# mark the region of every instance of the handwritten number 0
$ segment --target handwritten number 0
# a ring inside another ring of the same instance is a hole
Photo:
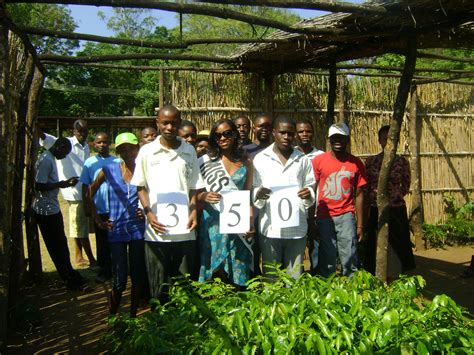
[[[288,198],[285,198],[281,199],[278,205],[278,213],[281,220],[286,222],[287,221],[289,220],[292,214],[292,207],[291,203]],[[288,217],[286,218],[283,217],[282,210],[282,205],[283,201],[287,201],[288,205]]]
[[[179,222],[179,218],[177,214],[176,216],[177,206],[177,205],[173,203],[169,203],[166,207],[167,208],[171,206],[174,209],[170,215],[170,216],[174,218],[176,222],[175,223],[174,225],[167,225],[167,227],[171,227],[172,228],[177,226]]]
[[[229,227],[233,227],[237,226],[240,222],[241,221],[241,217],[238,211],[234,210],[234,207],[238,207],[241,206],[241,203],[236,203],[232,204],[229,210],[229,214],[230,213],[234,214],[237,218],[237,222],[234,224],[227,223]]]

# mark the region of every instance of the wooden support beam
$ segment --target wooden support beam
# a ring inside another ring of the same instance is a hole
[[[327,128],[334,123],[334,114],[336,97],[337,87],[337,73],[336,64],[334,61],[329,68],[329,86],[327,106],[326,122]]]
[[[472,57],[466,57],[468,58],[460,57],[443,55],[432,53],[422,51],[418,51],[417,53],[417,57],[422,58],[428,58],[444,60],[469,63],[474,65],[474,58]]]
[[[103,43],[141,47],[145,48],[178,49],[184,49],[194,45],[221,44],[241,44],[264,43],[290,43],[300,41],[302,40],[299,38],[282,38],[278,39],[264,38],[214,38],[188,39],[178,43],[168,42],[160,42],[152,40],[110,37],[108,37],[74,32],[70,32],[25,26],[18,26],[26,34],[68,39],[89,41]]]
[[[42,60],[69,63],[92,63],[108,61],[133,60],[140,59],[148,60],[155,59],[190,61],[199,61],[219,63],[238,63],[238,59],[235,59],[227,57],[207,56],[201,55],[174,54],[162,53],[127,53],[129,54],[105,55],[83,56],[79,57],[48,54],[38,56]]]
[[[417,114],[418,108],[417,87],[414,83],[411,88],[411,95],[409,117],[409,138],[410,154],[411,183],[412,199],[410,217],[409,217],[411,229],[414,235],[416,248],[421,251],[427,248],[423,237],[424,236],[422,226],[424,222],[423,203],[422,195],[421,172],[420,147],[421,131],[421,117]]]
[[[5,3],[39,3],[62,4],[88,5],[97,6],[123,7],[128,8],[144,8],[175,12],[182,14],[192,14],[210,16],[219,18],[236,20],[254,25],[279,29],[290,33],[313,34],[332,34],[336,35],[342,33],[342,30],[331,28],[305,28],[289,25],[279,21],[264,18],[214,6],[199,5],[186,3],[179,3],[156,0],[62,0],[6,0]]]
[[[410,89],[416,63],[417,54],[416,49],[417,42],[415,34],[407,36],[407,50],[405,58],[404,70],[401,77],[394,106],[394,110],[390,124],[389,137],[385,149],[378,182],[377,204],[379,216],[377,239],[376,262],[376,276],[383,281],[387,281],[388,253],[388,238],[389,232],[388,228],[389,214],[389,201],[388,184],[392,165],[395,158],[400,136],[401,127],[403,120],[406,104]]]
[[[347,2],[333,1],[294,1],[250,0],[226,0],[224,4],[229,5],[256,6],[261,6],[283,8],[317,10],[333,12],[358,13],[379,15],[386,14],[391,12],[386,7],[377,5],[359,5]],[[197,0],[197,2],[204,3],[222,4],[223,0]],[[396,6],[397,10],[393,11],[397,14],[401,14],[401,7]],[[390,7],[395,8],[395,5]]]
[[[357,69],[370,69],[388,71],[397,71],[402,72],[404,67],[392,66],[387,66],[368,64],[339,64],[336,66],[338,70]],[[455,74],[467,74],[474,73],[472,70],[443,69],[420,67],[422,68],[415,68],[415,72],[419,73],[420,72],[440,73]]]

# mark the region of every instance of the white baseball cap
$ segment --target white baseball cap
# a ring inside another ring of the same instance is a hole
[[[330,136],[338,134],[340,135],[349,136],[349,128],[345,123],[341,122],[340,123],[336,123],[330,126],[328,134],[328,137],[332,137]]]

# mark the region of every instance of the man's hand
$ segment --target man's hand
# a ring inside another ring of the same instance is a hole
[[[79,179],[78,177],[72,177],[68,179],[60,181],[58,185],[61,188],[73,187],[74,186],[78,183]]]
[[[300,190],[299,190],[297,194],[298,197],[302,199],[307,199],[311,197],[311,194],[309,188],[304,188]]]
[[[357,238],[358,242],[361,242],[363,237],[363,227],[361,226],[357,226],[356,229]]]
[[[100,229],[107,230],[111,231],[113,228],[113,223],[112,221],[108,219],[107,221],[103,221],[100,217],[96,217],[95,222],[96,224]]]
[[[165,228],[167,227],[159,222],[158,221],[156,215],[151,211],[147,211],[147,212],[146,216],[149,223],[153,229],[153,230],[159,234],[165,234],[169,231]]]
[[[270,197],[271,191],[271,190],[262,186],[263,187],[260,187],[256,194],[256,198],[259,199],[266,200]]]
[[[197,226],[197,215],[195,211],[194,211],[190,214],[187,226],[188,230],[191,231],[195,230]]]

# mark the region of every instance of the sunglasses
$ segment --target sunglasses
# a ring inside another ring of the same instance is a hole
[[[217,140],[220,140],[223,136],[225,139],[229,139],[233,137],[233,131],[231,130],[227,130],[221,133],[216,132],[215,135]]]

